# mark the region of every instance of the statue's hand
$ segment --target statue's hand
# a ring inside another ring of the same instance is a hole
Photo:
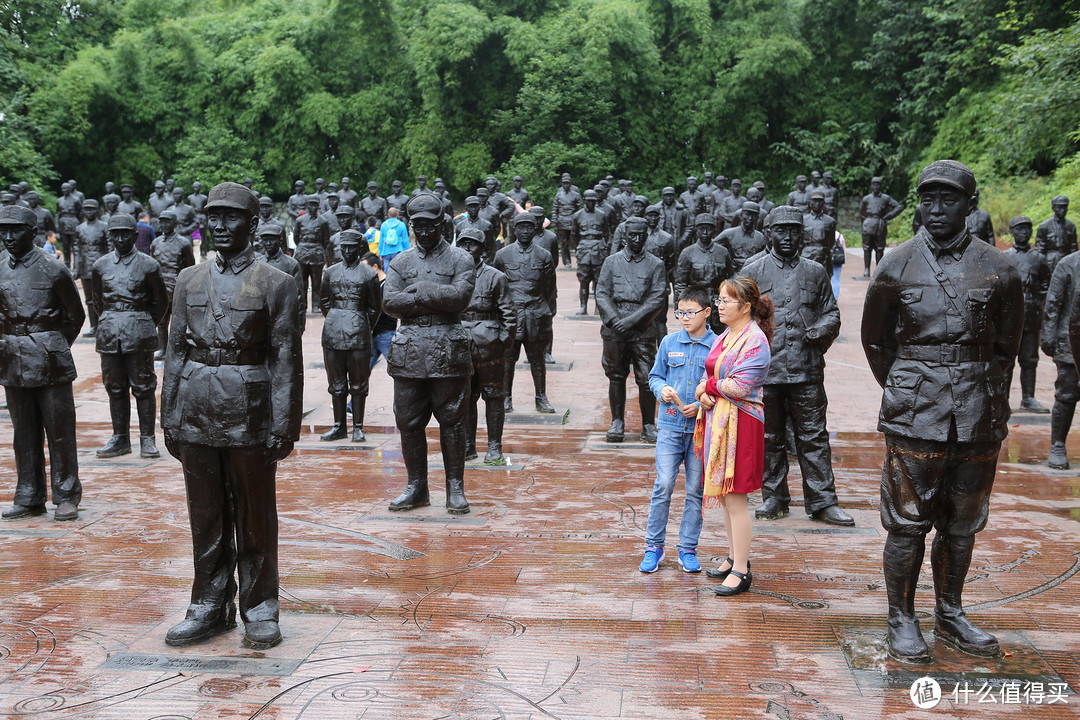
[[[807,329],[805,337],[809,344],[817,344],[820,340],[822,336],[820,331],[817,327],[812,327]]]
[[[179,460],[180,460],[180,454],[179,443],[175,435],[172,431],[164,431],[164,440],[166,448],[170,455]]]
[[[1053,341],[1048,341],[1040,344],[1041,349],[1044,354],[1053,358],[1055,349]]]
[[[293,441],[281,438],[270,436],[266,444],[267,458],[269,462],[277,462],[285,459],[292,452],[294,445]]]

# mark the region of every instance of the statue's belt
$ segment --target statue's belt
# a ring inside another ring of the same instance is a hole
[[[994,356],[993,347],[988,345],[970,345],[941,344],[937,345],[900,345],[897,352],[897,359],[914,360],[950,365],[968,362],[982,362],[991,360]]]
[[[27,336],[33,333],[56,331],[60,330],[60,325],[47,325],[39,323],[21,323],[17,322],[13,323],[9,322],[4,324],[3,335]]]
[[[466,311],[461,314],[461,321],[465,322],[472,321],[499,320],[501,317],[500,313],[490,311]]]
[[[460,316],[456,314],[430,314],[407,318],[403,318],[400,323],[404,326],[416,326],[425,327],[439,325],[448,325],[460,323]]]
[[[329,303],[329,308],[336,309],[360,311],[363,309],[360,306],[360,300],[334,300]]]
[[[214,367],[225,365],[263,365],[266,360],[266,354],[263,350],[232,348],[192,348],[188,355],[188,360]]]
[[[111,303],[107,303],[103,312],[107,312],[111,311],[118,312],[150,312],[151,306],[139,303],[113,302]]]

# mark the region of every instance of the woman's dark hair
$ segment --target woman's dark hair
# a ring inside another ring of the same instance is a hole
[[[751,318],[756,321],[771,345],[773,335],[775,307],[770,298],[765,295],[761,295],[755,281],[745,276],[739,276],[723,281],[719,289],[722,293],[726,286],[732,295],[742,303],[749,303],[751,308]]]

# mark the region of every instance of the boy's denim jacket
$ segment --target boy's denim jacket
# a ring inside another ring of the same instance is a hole
[[[649,387],[658,400],[664,386],[670,386],[675,389],[684,404],[696,403],[694,392],[705,371],[705,363],[717,336],[707,325],[706,334],[700,338],[691,338],[684,328],[665,336],[661,342],[649,378]],[[678,432],[690,433],[694,432],[695,418],[686,418],[675,404],[661,401],[657,428]]]

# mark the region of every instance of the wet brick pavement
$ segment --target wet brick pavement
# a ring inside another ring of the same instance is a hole
[[[926,566],[917,603],[937,662],[919,669],[887,660],[883,649],[885,598],[881,568],[882,533],[877,510],[882,441],[875,429],[879,391],[863,359],[857,334],[864,283],[845,272],[841,299],[842,335],[830,352],[827,379],[838,493],[857,527],[835,528],[812,522],[803,514],[755,525],[753,589],[733,599],[716,598],[706,577],[682,573],[671,555],[652,576],[637,572],[653,477],[651,448],[632,442],[613,448],[602,437],[609,421],[597,318],[567,318],[577,307],[574,273],[558,272],[562,309],[556,321],[554,354],[560,365],[548,377],[556,418],[533,413],[531,376],[518,372],[513,420],[506,425],[507,469],[470,464],[465,481],[473,513],[456,519],[445,514],[439,471],[432,467],[433,507],[399,515],[385,508],[403,485],[403,469],[390,408],[392,385],[381,364],[373,374],[366,444],[318,442],[331,417],[318,343],[320,322],[312,317],[306,332],[305,434],[278,474],[283,644],[264,653],[242,649],[239,628],[199,646],[175,650],[162,643],[167,628],[183,617],[192,573],[181,468],[173,458],[98,460],[93,453],[109,436],[107,404],[91,339],[75,344],[83,504],[78,522],[57,525],[48,516],[0,524],[0,717],[138,720],[539,718],[571,719],[1077,717],[1080,711],[1080,638],[1077,623],[1080,499],[1079,473],[1045,469],[1048,427],[1041,417],[1017,415],[1002,454],[988,529],[979,535],[964,600],[976,621],[999,636],[1008,655],[998,660],[975,659],[933,642],[931,570]],[[709,512],[699,548],[707,567],[727,554],[721,516]],[[938,680],[946,696],[934,710],[917,710],[908,696],[911,683],[926,673]],[[0,421],[1,496],[10,499],[14,486],[10,422]],[[1002,702],[1001,687],[1016,682],[1043,683],[1043,703]],[[1039,399],[1052,401],[1051,366],[1040,365]],[[632,387],[628,407],[628,440],[641,428]],[[950,696],[966,680],[972,690],[995,688],[990,695]],[[676,532],[682,493],[677,491],[669,531]],[[1068,445],[1073,462],[1080,462],[1080,442]],[[1066,703],[1049,692],[1064,685]],[[797,466],[791,486],[799,502]]]

